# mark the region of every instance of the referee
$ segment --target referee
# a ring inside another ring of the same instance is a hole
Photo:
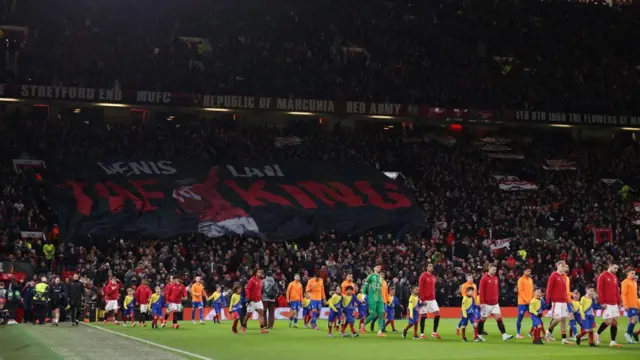
[[[44,325],[48,311],[48,307],[50,299],[50,291],[46,276],[42,276],[40,281],[35,287],[35,294],[33,299],[35,307],[35,312],[34,325],[37,318],[39,325]]]
[[[84,286],[79,280],[79,273],[74,273],[72,282],[69,286],[69,296],[70,314],[72,326],[78,326],[79,324],[78,319],[81,313],[82,300],[84,293]]]

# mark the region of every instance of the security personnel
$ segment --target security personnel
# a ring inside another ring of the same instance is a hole
[[[39,325],[44,325],[46,317],[48,311],[48,307],[50,299],[50,291],[46,276],[42,276],[40,281],[35,287],[35,294],[33,298],[35,309],[35,314],[34,325],[35,323],[35,319],[39,320]]]

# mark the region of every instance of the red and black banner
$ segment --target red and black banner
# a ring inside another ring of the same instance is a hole
[[[375,169],[359,165],[340,163],[308,163],[304,162],[228,164],[213,165],[204,161],[136,160],[132,161],[104,161],[62,171],[64,178],[57,180],[52,195],[52,203],[59,216],[62,235],[68,241],[79,243],[88,239],[130,235],[158,238],[164,238],[198,231],[210,237],[216,237],[231,233],[242,235],[258,235],[273,239],[287,239],[333,231],[354,234],[374,229],[391,232],[415,232],[424,227],[424,216],[401,185]]]

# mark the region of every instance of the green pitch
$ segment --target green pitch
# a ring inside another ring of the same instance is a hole
[[[248,332],[235,335],[231,334],[231,322],[226,321],[221,324],[207,323],[203,325],[183,321],[179,330],[168,328],[156,330],[108,325],[96,325],[103,328],[216,360],[248,360],[252,359],[305,360],[337,359],[362,360],[379,359],[390,360],[427,359],[473,359],[477,360],[514,359],[597,359],[640,360],[640,344],[630,345],[625,343],[623,335],[627,320],[621,318],[617,339],[623,348],[609,348],[609,329],[602,335],[600,348],[590,348],[584,344],[580,346],[562,346],[559,340],[540,346],[532,345],[530,339],[502,341],[494,320],[487,320],[486,330],[489,334],[485,343],[463,342],[454,334],[458,320],[448,319],[441,321],[439,330],[442,340],[431,339],[432,320],[428,320],[425,332],[429,337],[424,340],[403,339],[400,333],[387,333],[387,338],[378,338],[375,333],[368,332],[357,338],[342,338],[334,331],[334,338],[327,337],[326,321],[319,322],[320,332],[302,327],[296,329],[288,327],[288,321],[277,321],[275,328],[267,335],[259,334],[257,321],[250,322]],[[507,332],[515,335],[515,319],[506,319]],[[530,319],[523,321],[523,332],[530,327]],[[405,325],[406,321],[396,321],[398,330]],[[560,338],[559,327],[554,337]]]

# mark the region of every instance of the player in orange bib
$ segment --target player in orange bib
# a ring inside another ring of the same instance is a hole
[[[203,298],[206,298],[206,294],[200,276],[197,276],[194,283],[191,287],[192,306],[192,310],[191,314],[192,318],[192,323],[195,324],[196,322],[195,312],[197,307],[199,314],[200,324],[204,324],[203,309]]]

